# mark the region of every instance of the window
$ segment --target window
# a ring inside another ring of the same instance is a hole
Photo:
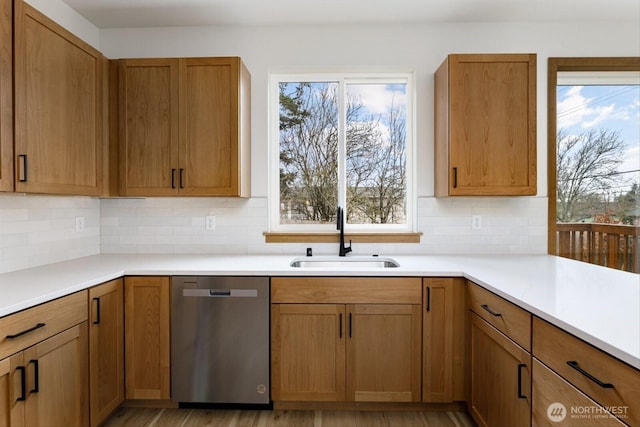
[[[638,249],[638,230],[640,226],[639,198],[640,174],[640,135],[638,124],[640,109],[640,61],[636,58],[549,58],[548,124],[549,178],[549,253],[586,262],[637,273],[640,272],[640,253]]]
[[[634,202],[637,197],[640,183],[640,128],[637,123],[640,116],[640,72],[558,72],[557,93],[557,139],[556,143],[557,169],[556,173],[557,191],[557,222],[563,223],[580,222],[639,225],[637,207]]]
[[[270,122],[271,148],[270,223],[271,231],[288,232],[315,232],[335,230],[336,209],[339,205],[345,208],[346,229],[352,232],[413,232],[414,209],[413,180],[413,92],[410,74],[342,75],[272,75],[270,83]]]

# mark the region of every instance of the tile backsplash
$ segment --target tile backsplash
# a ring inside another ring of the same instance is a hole
[[[0,273],[101,253],[200,253],[223,254],[304,254],[305,248],[311,246],[316,254],[337,254],[336,244],[265,244],[263,233],[267,228],[267,199],[258,197],[247,199],[223,198],[129,198],[99,199],[87,197],[47,196],[0,194]],[[533,254],[546,253],[547,225],[547,197],[487,198],[446,198],[420,197],[417,204],[418,229],[423,235],[419,244],[353,244],[354,254]],[[482,215],[481,230],[472,230],[471,215]],[[215,230],[205,230],[206,215],[215,215]],[[76,217],[84,218],[84,230],[76,231]]]
[[[305,254],[305,248],[311,246],[316,254],[331,254],[337,251],[336,244],[265,244],[263,233],[268,227],[267,198],[238,199],[185,198],[150,198],[146,199],[104,199],[101,204],[101,253],[190,253],[275,254],[280,253]],[[471,254],[546,253],[547,198],[533,197],[509,198],[444,198],[423,197],[418,199],[418,228],[423,234],[420,244],[354,244],[354,254],[384,253],[389,254],[435,254],[458,253]],[[216,230],[205,230],[205,218],[208,214],[216,217]],[[471,215],[482,215],[482,229],[472,230]]]
[[[0,273],[7,272],[100,253],[100,199],[85,197],[51,196],[36,196],[11,193],[0,195]],[[83,229],[76,232],[76,218],[81,218]]]

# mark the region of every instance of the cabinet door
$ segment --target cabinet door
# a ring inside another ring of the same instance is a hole
[[[91,426],[98,426],[114,410],[124,401],[124,352],[123,279],[117,279],[89,289],[89,305],[90,309],[89,324],[89,357]]]
[[[424,402],[453,402],[453,329],[454,299],[453,278],[430,278],[424,279],[423,328],[423,383],[422,397]]]
[[[78,427],[87,426],[89,422],[88,405],[88,372],[87,363],[88,359],[87,324],[83,322],[25,350],[24,357],[27,374],[27,395],[25,410],[25,426]]]
[[[100,195],[102,188],[102,161],[103,137],[102,117],[104,106],[103,87],[103,68],[106,60],[100,53],[22,1],[15,1],[15,127],[16,191],[42,193]]]
[[[436,75],[436,195],[536,195],[536,56],[525,54],[496,55],[472,54],[468,55],[450,55]]]
[[[534,358],[533,360],[532,387],[533,398],[532,425],[538,427],[551,427],[555,426],[562,427],[603,427],[607,426],[618,427],[625,427],[624,423],[608,413],[598,404],[544,365]],[[572,409],[577,409],[582,413],[572,414]],[[624,406],[615,406],[612,408],[628,408]]]
[[[345,305],[327,304],[272,304],[272,398],[275,402],[279,400],[308,401],[344,401],[345,395]]]
[[[365,304],[347,305],[348,324],[347,339],[347,400],[362,401],[416,402],[421,400],[421,305]]]
[[[130,399],[170,399],[170,282],[169,277],[125,277],[125,363],[126,367],[125,380],[125,398]]]
[[[26,390],[22,386],[26,387],[23,358],[23,353],[21,352],[0,361],[0,427],[19,427],[24,426],[24,400],[26,397]]]
[[[0,0],[0,191],[13,191],[13,76],[12,63],[13,55],[13,45],[12,0]]]
[[[470,400],[469,404],[471,414],[480,427],[502,426],[519,427],[530,426],[531,414],[531,355],[474,313],[470,312],[471,323],[470,328]]]
[[[128,59],[120,61],[119,82],[119,117],[120,135],[119,142],[120,170],[119,189],[121,195],[136,196],[158,196],[177,195],[182,171],[178,170],[178,59]]]
[[[240,98],[239,82],[241,64],[239,58],[186,58],[180,60],[180,110],[181,118],[180,159],[180,171],[183,175],[183,185],[180,190],[183,195],[239,195],[240,174],[239,163],[240,159],[239,142]]]

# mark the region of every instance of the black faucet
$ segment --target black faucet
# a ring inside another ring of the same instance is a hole
[[[349,242],[349,247],[345,247],[344,234],[344,211],[339,205],[337,208],[337,229],[340,230],[340,239],[339,256],[344,257],[348,253],[352,251],[351,244],[351,239]]]

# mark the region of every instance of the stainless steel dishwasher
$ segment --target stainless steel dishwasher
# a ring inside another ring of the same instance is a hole
[[[172,278],[171,349],[171,387],[172,399],[184,406],[191,404],[212,404],[229,405],[244,404],[261,406],[270,404],[269,301],[269,277],[213,277],[177,276]]]

